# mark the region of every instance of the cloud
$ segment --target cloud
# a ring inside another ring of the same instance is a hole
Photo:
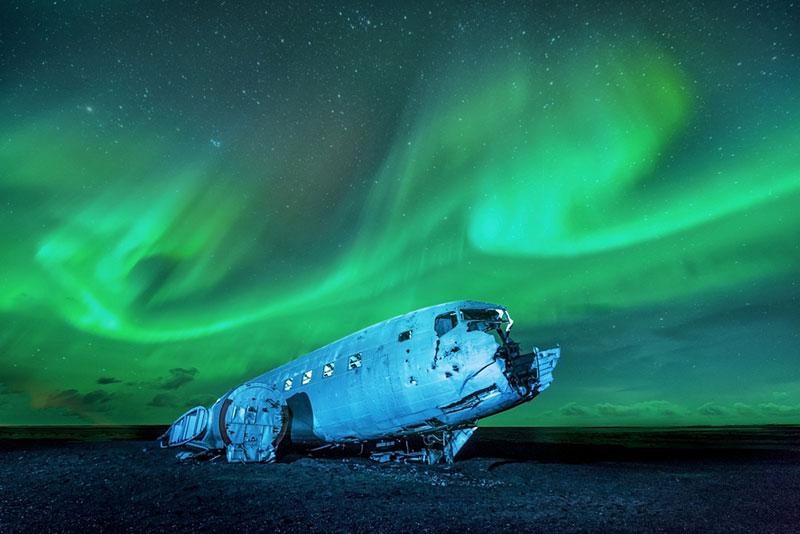
[[[744,415],[751,416],[756,415],[756,410],[752,406],[739,402],[733,404],[733,409],[740,415]]]
[[[169,370],[170,376],[159,381],[158,386],[161,389],[170,390],[174,390],[194,380],[195,376],[198,372],[198,369],[194,368],[174,368]]]
[[[650,417],[654,416],[667,417],[673,417],[679,415],[685,411],[682,408],[674,404],[667,401],[657,400],[632,403],[627,405],[606,403],[597,404],[595,408],[599,414],[603,416],[622,417]]]
[[[116,383],[120,383],[121,381],[113,377],[99,377],[96,382],[99,384],[104,385],[112,384]]]
[[[711,417],[725,417],[731,415],[731,411],[730,409],[715,403],[710,402],[705,404],[704,404],[697,409],[697,412],[701,415]]]
[[[114,396],[102,390],[96,390],[82,395],[78,390],[72,389],[68,389],[54,393],[48,396],[43,405],[44,408],[62,408],[68,411],[76,414],[80,414],[88,412],[101,412],[108,411],[110,407],[110,402]]]
[[[767,416],[800,416],[800,404],[796,405],[781,405],[771,402],[769,403],[758,404],[758,408],[761,413]]]
[[[163,394],[156,394],[147,405],[149,406],[161,408],[164,407],[176,407],[178,403],[176,398],[174,395],[161,393]]]
[[[697,413],[704,416],[715,417],[726,417],[734,415],[750,417],[751,418],[768,417],[772,418],[777,417],[793,417],[800,416],[800,404],[795,405],[779,404],[772,402],[763,403],[755,405],[738,402],[729,407],[724,406],[713,403],[707,403],[701,406],[697,409]]]
[[[592,415],[591,411],[587,408],[574,402],[571,402],[561,407],[559,411],[561,415],[568,416],[577,416],[579,417],[590,416]]]
[[[561,407],[559,411],[561,415],[571,417],[613,418],[617,417],[631,418],[640,417],[644,418],[661,417],[673,417],[685,414],[686,410],[678,405],[662,400],[654,400],[625,404],[599,403],[589,407],[572,402]]]
[[[734,418],[743,419],[755,423],[767,420],[778,421],[782,418],[800,418],[800,404],[779,404],[772,401],[758,404],[749,404],[737,402],[730,405],[708,402],[696,408],[686,408],[664,400],[654,400],[623,404],[601,403],[587,406],[572,402],[561,407],[558,411],[559,415],[568,417],[607,420],[612,423],[616,419],[642,420],[667,419],[684,422],[689,421],[701,422],[696,416],[713,419],[727,419]]]

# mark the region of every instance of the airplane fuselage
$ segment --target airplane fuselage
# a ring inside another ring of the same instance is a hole
[[[425,308],[375,324],[267,372],[226,393],[203,415],[201,406],[185,420],[179,419],[166,434],[165,446],[181,445],[203,449],[228,449],[228,458],[248,461],[269,460],[273,454],[264,452],[273,441],[275,446],[288,435],[292,443],[347,443],[448,431],[472,427],[478,419],[503,411],[531,399],[547,387],[552,380],[552,370],[560,354],[559,348],[523,354],[509,336],[511,320],[504,306],[478,301],[458,301]]]

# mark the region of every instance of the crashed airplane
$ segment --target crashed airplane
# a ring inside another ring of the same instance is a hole
[[[513,322],[504,306],[476,301],[458,301],[425,308],[370,326],[265,373],[227,392],[209,408],[198,406],[179,417],[159,439],[162,447],[181,447],[178,459],[225,457],[231,462],[272,462],[288,444],[318,449],[337,448],[368,453],[377,461],[415,461],[429,463],[451,462],[476,429],[476,420],[507,410],[534,398],[552,384],[554,368],[560,356],[560,347],[523,353],[509,335]]]

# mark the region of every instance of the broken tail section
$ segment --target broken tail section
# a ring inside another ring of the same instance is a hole
[[[208,457],[225,454],[228,461],[245,463],[256,462],[271,462],[275,460],[278,446],[286,434],[290,418],[289,410],[273,387],[258,383],[246,383],[221,398],[209,409],[199,406],[191,409],[178,418],[159,439],[162,448],[184,448],[177,456],[181,460]]]
[[[191,444],[193,442],[201,443],[208,430],[209,412],[204,406],[197,406],[187,411],[174,422],[166,432],[159,437],[159,441],[162,448],[177,447]]]
[[[207,440],[210,426],[209,422],[210,416],[209,410],[202,406],[197,406],[187,411],[174,422],[165,433],[158,438],[161,448],[175,448],[179,447],[185,449],[177,454],[177,458],[181,461],[202,457],[212,454],[211,447],[207,444]]]

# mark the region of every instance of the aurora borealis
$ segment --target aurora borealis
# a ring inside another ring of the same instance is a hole
[[[189,405],[208,403],[236,383],[367,325],[416,308],[451,300],[476,299],[505,303],[515,321],[515,338],[525,345],[560,343],[564,352],[548,394],[487,423],[525,425],[800,423],[800,6],[792,3],[562,3],[310,4],[237,7],[231,4],[6,2],[0,9],[0,167],[2,267],[0,281],[0,424],[168,423]]]

